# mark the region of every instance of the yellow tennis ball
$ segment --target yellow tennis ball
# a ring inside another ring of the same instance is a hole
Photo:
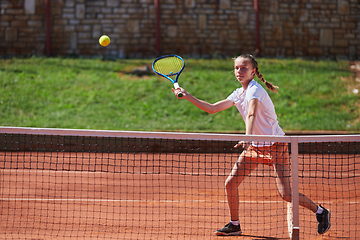
[[[99,40],[100,45],[104,46],[105,47],[109,45],[110,43],[110,38],[106,35],[102,35]]]

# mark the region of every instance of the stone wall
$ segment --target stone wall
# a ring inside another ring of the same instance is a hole
[[[175,53],[194,57],[235,56],[241,53],[254,53],[256,48],[256,32],[254,0],[158,0],[161,4],[161,21],[160,53],[157,52],[156,37],[156,8],[153,0],[51,0],[51,38],[50,47],[51,55],[104,56],[117,58],[138,57],[153,57],[159,54]],[[355,60],[360,58],[360,5],[358,0],[259,0],[260,12],[260,55],[275,57],[294,57],[341,58]],[[26,55],[46,55],[46,9],[44,0],[2,0],[0,4],[1,19],[0,30],[0,56]],[[112,44],[105,48],[98,44],[98,39],[103,34],[109,35]]]
[[[261,31],[262,37],[262,45],[264,49],[264,54],[275,56],[294,56],[339,57],[353,59],[359,59],[360,55],[360,4],[359,0],[309,0],[297,1],[271,0],[269,1],[261,1],[262,5],[262,27]]]

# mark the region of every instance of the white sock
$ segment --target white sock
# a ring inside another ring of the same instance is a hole
[[[322,213],[324,209],[319,206],[318,207],[318,208],[316,212],[316,214],[322,214]]]
[[[233,225],[238,226],[239,224],[239,220],[235,221],[230,220],[232,221],[230,221]]]

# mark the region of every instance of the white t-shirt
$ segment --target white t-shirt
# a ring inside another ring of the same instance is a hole
[[[255,119],[253,133],[251,134],[258,135],[274,135],[281,136],[285,135],[285,134],[279,125],[277,120],[277,116],[275,112],[275,108],[273,103],[265,89],[257,82],[253,78],[245,90],[241,88],[236,89],[233,93],[228,96],[227,99],[233,102],[239,111],[245,122],[248,111],[249,101],[255,98],[259,100],[258,104],[258,108]],[[272,145],[272,143],[257,143],[256,146]]]

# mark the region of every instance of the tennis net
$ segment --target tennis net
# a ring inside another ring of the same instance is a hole
[[[248,136],[237,134],[178,133],[47,129],[0,127],[0,198],[1,202],[0,239],[52,238],[103,239],[208,239],[214,236],[214,231],[223,227],[230,219],[224,183],[243,149],[232,147],[240,140],[263,142],[278,142],[289,146],[291,169],[288,176],[292,181],[292,191],[303,193],[317,204],[321,204],[331,211],[331,227],[326,237],[355,239],[359,232],[358,223],[360,191],[360,135],[314,136]],[[317,221],[314,213],[295,204],[300,200],[294,197],[294,205],[283,200],[279,195],[276,183],[276,175],[272,165],[260,164],[241,184],[238,189],[240,223],[243,236],[250,238],[270,239],[294,238],[311,239],[317,236]]]

